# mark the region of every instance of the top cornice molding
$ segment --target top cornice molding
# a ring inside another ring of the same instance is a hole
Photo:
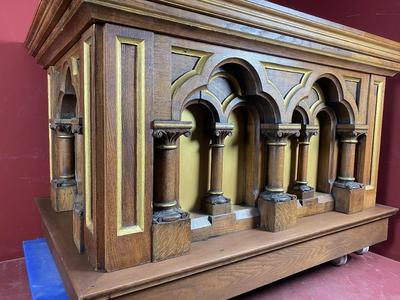
[[[38,62],[45,66],[55,62],[55,50],[49,50],[62,32],[79,19],[79,28],[70,29],[72,39],[78,40],[81,33],[95,22],[110,22],[128,25],[167,34],[170,27],[166,26],[160,26],[156,28],[153,22],[131,21],[135,18],[126,18],[127,14],[160,20],[198,28],[203,30],[284,47],[373,67],[382,70],[381,75],[393,75],[400,70],[400,43],[316,17],[265,1],[259,0],[129,0],[122,1],[112,0],[42,0],[39,6],[25,43],[31,54],[37,58]],[[63,45],[59,45],[65,53],[67,42]],[[174,35],[181,34],[178,32],[173,32]]]

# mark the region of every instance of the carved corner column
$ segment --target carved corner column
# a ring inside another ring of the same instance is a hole
[[[177,141],[181,135],[188,137],[191,135],[192,123],[185,121],[153,121],[153,136],[155,140],[154,181],[154,191],[152,229],[152,261],[158,261],[182,255],[190,251],[191,239],[191,226],[189,214],[181,209],[178,203],[178,198],[175,184],[177,168],[178,168],[177,161],[178,152]]]
[[[84,170],[79,168],[82,168],[84,164],[83,159],[83,131],[82,118],[75,118],[71,120],[71,131],[74,135],[75,145],[75,172],[76,190],[76,194],[73,205],[73,239],[79,253],[83,253],[84,249],[84,211],[83,188],[83,184],[82,179]]]
[[[274,232],[284,230],[295,224],[297,220],[296,214],[297,206],[296,196],[288,194],[284,191],[283,185],[284,177],[284,168],[285,148],[290,135],[300,136],[300,124],[261,124],[261,134],[266,140],[268,148],[268,160],[267,183],[264,192],[259,195],[258,204],[260,212],[260,227],[265,230]]]
[[[302,125],[299,138],[297,139],[298,153],[297,177],[294,185],[289,192],[297,196],[298,199],[309,199],[314,197],[314,188],[308,185],[307,173],[308,163],[308,158],[309,148],[311,137],[318,134],[318,126]]]
[[[225,214],[231,212],[231,206],[230,199],[224,196],[222,188],[223,180],[223,163],[224,143],[225,137],[232,135],[233,125],[229,124],[215,123],[215,128],[214,128],[210,146],[211,148],[211,168],[210,189],[207,194],[203,199],[202,203],[203,209],[208,215],[216,215]]]
[[[71,119],[55,119],[50,122],[50,127],[55,133],[55,142],[56,160],[57,164],[56,169],[56,173],[51,183],[51,199],[52,205],[55,211],[67,211],[72,210],[76,192],[75,169],[75,151],[74,134],[72,131]]]
[[[348,214],[355,213],[363,210],[364,198],[364,185],[355,181],[354,173],[355,165],[356,145],[360,136],[367,133],[368,129],[367,125],[339,124],[337,127],[337,133],[340,138],[340,162],[338,176],[333,186],[332,193],[335,200],[335,210],[341,212]]]

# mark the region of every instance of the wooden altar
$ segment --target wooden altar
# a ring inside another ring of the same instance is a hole
[[[398,210],[375,204],[385,83],[385,77],[395,75],[400,69],[400,44],[395,42],[260,0],[151,0],[60,0],[50,1],[42,0],[26,40],[28,50],[48,72],[49,141],[51,198],[37,199],[44,231],[71,298],[86,299],[116,298],[121,299],[215,299],[228,298],[385,240],[387,236],[388,218]]]

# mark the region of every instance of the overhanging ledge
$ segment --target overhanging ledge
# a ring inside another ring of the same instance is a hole
[[[53,63],[72,43],[80,38],[80,34],[93,23],[111,22],[134,27],[138,27],[155,32],[217,43],[221,35],[245,41],[249,40],[273,47],[265,50],[274,53],[274,47],[283,48],[310,54],[310,61],[316,56],[326,57],[325,63],[330,63],[330,59],[340,59],[346,63],[360,64],[373,67],[374,73],[391,76],[400,71],[400,43],[370,34],[264,1],[252,0],[201,0],[195,1],[173,0],[137,0],[123,1],[97,0],[64,0],[50,1],[42,0],[27,38],[26,46],[42,65],[46,67]],[[246,48],[246,45],[237,44],[237,40],[232,40],[232,47]],[[64,39],[67,32],[72,41]],[[213,37],[204,35],[212,33]],[[290,54],[282,53],[283,57]]]
[[[86,299],[98,299],[102,297],[115,297],[127,294],[157,298],[162,296],[166,299],[175,298],[189,292],[191,297],[200,292],[204,295],[210,293],[215,297],[219,296],[223,298],[231,297],[340,256],[386,239],[388,217],[394,215],[399,209],[379,205],[356,214],[350,215],[333,212],[302,218],[295,227],[279,233],[267,232],[255,229],[225,235],[220,237],[193,243],[190,254],[160,262],[135,267],[109,273],[98,273],[91,268],[85,256],[77,253],[71,237],[72,217],[70,212],[56,213],[52,210],[48,197],[37,200],[43,223],[44,231],[47,236],[51,249],[68,290],[73,298]],[[213,287],[207,280],[209,272],[229,275],[218,283],[227,285],[231,288]],[[235,286],[234,281],[243,280],[247,284]],[[184,288],[186,284],[192,284],[189,290]],[[284,265],[291,265],[287,269]]]

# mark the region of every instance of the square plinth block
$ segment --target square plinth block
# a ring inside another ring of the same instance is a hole
[[[260,228],[272,232],[282,231],[291,227],[296,224],[297,218],[297,200],[294,196],[291,200],[276,202],[278,201],[271,201],[260,198],[258,202],[258,206],[260,211]]]
[[[75,198],[76,193],[77,191],[75,182],[74,180],[74,184],[69,184],[69,183],[66,185],[57,183],[56,181],[53,181],[51,185],[51,197],[53,209],[57,212],[67,211],[71,211],[73,209],[73,205]]]
[[[334,186],[332,190],[332,194],[335,200],[335,211],[342,212],[342,213],[351,214],[359,212],[363,210],[365,189],[361,188],[351,189],[342,187]]]
[[[315,189],[305,190],[298,189],[294,187],[287,191],[291,194],[296,195],[297,199],[301,200],[314,198],[315,195],[314,190]]]
[[[209,215],[216,216],[214,215],[218,215],[227,214],[231,212],[231,204],[230,202],[221,204],[212,204],[204,201],[202,204],[204,212]]]
[[[188,218],[166,223],[152,224],[152,261],[159,261],[174,257],[180,256],[188,253],[190,249],[191,243],[191,224],[189,216]]]

